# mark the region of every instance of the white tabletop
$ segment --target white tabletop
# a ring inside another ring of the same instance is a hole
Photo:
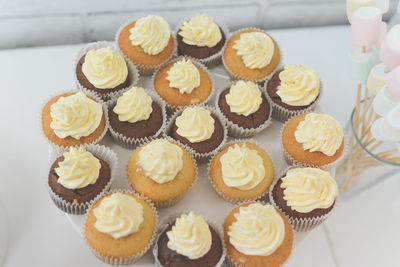
[[[73,88],[73,61],[80,45],[0,51],[0,83],[3,102],[0,106],[1,122],[1,156],[2,184],[0,188],[0,201],[5,208],[8,221],[8,248],[3,266],[106,266],[92,255],[82,239],[62,212],[55,208],[48,196],[44,185],[48,170],[48,145],[41,133],[39,119],[40,108],[47,97],[55,91]],[[324,225],[314,230],[293,253],[289,266],[400,266],[399,244],[400,232],[398,228],[400,221],[400,179],[391,178],[359,196],[349,200],[343,200]],[[299,63],[315,68],[319,73],[325,89],[320,104],[325,112],[331,114],[344,124],[347,120],[355,100],[355,85],[351,82],[348,74],[347,57],[349,42],[349,28],[344,26],[335,27],[279,30],[269,31],[278,41],[281,47],[284,63]]]

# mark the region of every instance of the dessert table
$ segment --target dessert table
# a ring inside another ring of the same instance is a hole
[[[92,255],[79,234],[80,229],[74,229],[79,223],[56,208],[48,196],[45,185],[49,164],[49,147],[40,130],[40,109],[47,97],[55,91],[74,88],[73,63],[77,52],[84,45],[67,45],[63,46],[32,48],[9,50],[0,50],[0,72],[3,103],[0,107],[2,116],[1,137],[1,156],[2,184],[0,188],[0,202],[4,207],[5,211],[0,210],[0,221],[8,221],[8,243],[3,266],[107,266]],[[400,233],[397,226],[400,222],[400,175],[398,173],[357,196],[340,200],[338,206],[324,224],[311,232],[295,248],[287,266],[398,266],[400,261],[399,244]],[[332,115],[345,126],[355,101],[355,86],[351,80],[347,63],[349,26],[274,30],[269,31],[281,47],[284,64],[297,63],[312,67],[319,73],[324,89],[323,95],[319,104],[324,112]],[[209,205],[205,205],[198,212],[209,218],[223,219],[229,211],[223,214]],[[276,129],[271,128],[260,134],[265,138],[280,138]],[[279,172],[282,168],[283,156],[272,158]],[[152,266],[150,255],[146,255],[147,259],[137,266]],[[7,238],[3,233],[0,225],[0,245]],[[268,152],[280,146],[276,145],[270,148],[266,147]],[[199,179],[198,183],[208,183],[207,179]],[[184,198],[191,198],[190,191]],[[197,201],[203,201],[197,197],[202,194],[196,194]],[[0,267],[2,252],[0,250]],[[181,207],[177,203],[176,210]],[[215,199],[220,198],[215,194]]]

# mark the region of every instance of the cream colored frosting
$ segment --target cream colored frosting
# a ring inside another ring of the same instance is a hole
[[[331,116],[326,114],[310,113],[306,115],[304,120],[299,123],[296,130],[294,134],[297,142],[302,144],[304,150],[308,150],[311,152],[319,151],[323,153],[328,156],[333,156],[336,152],[341,146],[343,141],[344,136],[342,127],[338,121]]]
[[[183,42],[190,45],[195,45],[201,47],[207,46],[208,47],[213,47],[222,39],[222,35],[220,30],[217,24],[215,24],[213,18],[205,14],[199,14],[183,23],[178,34],[183,37]]]
[[[234,187],[243,190],[249,190],[255,187],[264,179],[265,175],[265,170],[262,157],[258,154],[257,150],[251,149],[246,146],[246,144],[238,145],[240,144],[235,144],[229,147],[227,152],[223,154],[220,158],[221,165],[222,169],[222,178],[225,184],[230,187]]]
[[[100,203],[93,211],[97,220],[94,225],[97,230],[101,232],[109,235],[116,239],[129,235],[138,231],[140,226],[143,222],[143,207],[133,196],[123,193],[117,192],[103,198]]]
[[[254,82],[248,81],[238,81],[230,87],[229,93],[225,95],[226,101],[230,108],[230,111],[240,115],[248,116],[256,112],[259,108],[262,102],[261,93],[258,87]]]
[[[281,188],[283,188],[284,198],[287,202],[287,205],[297,212],[306,213],[310,212],[315,209],[325,209],[331,207],[335,200],[338,194],[338,187],[336,182],[327,171],[325,171],[315,168],[296,168],[288,171],[285,177],[281,178],[282,180]]]
[[[117,99],[117,103],[113,109],[113,111],[117,114],[120,121],[127,121],[133,123],[144,120],[147,120],[150,116],[153,110],[152,107],[152,101],[151,97],[147,94],[143,88],[139,87],[132,87],[131,89],[125,92]]]
[[[184,110],[181,115],[177,117],[175,123],[177,127],[177,133],[181,136],[187,138],[191,143],[195,143],[203,141],[209,139],[212,135],[214,131],[214,119],[211,115],[210,111],[202,107],[194,106],[196,107],[189,107]]]
[[[54,131],[58,138],[64,138],[70,136],[78,140],[83,136],[88,136],[96,130],[100,124],[103,113],[102,105],[89,98],[83,92],[79,92],[65,97],[60,97],[57,101],[50,106],[50,113],[52,120],[50,126]]]
[[[202,216],[196,216],[192,211],[188,214],[184,214],[180,217],[176,219],[175,224],[170,231],[166,232],[169,240],[167,244],[168,248],[177,252],[177,253],[185,256],[192,260],[197,259],[205,255],[211,248],[212,240],[211,232],[207,223]]]
[[[229,227],[228,233],[230,242],[237,250],[246,255],[269,256],[282,244],[285,236],[285,225],[283,219],[273,206],[268,204],[255,203],[245,207],[240,207],[239,212],[234,214],[236,221],[232,223]]]
[[[126,81],[128,74],[128,69],[125,61],[122,55],[118,51],[114,50],[109,47],[97,49],[91,49],[85,56],[85,60],[82,66],[82,71],[85,76],[91,84],[100,89],[108,89],[116,87]]]
[[[196,88],[200,85],[200,73],[196,66],[192,62],[191,60],[183,58],[175,63],[167,72],[167,76],[166,78],[169,82],[170,87],[178,89],[181,94],[185,93],[189,94]]]
[[[305,106],[311,104],[317,97],[319,93],[320,85],[320,81],[319,76],[317,72],[311,68],[301,65],[288,65],[284,67],[284,70],[279,73],[279,78],[281,81],[278,87],[277,93],[280,97],[284,103],[293,106]]]
[[[182,148],[175,144],[165,139],[157,139],[145,145],[140,151],[138,155],[137,161],[137,165],[143,170],[146,176],[158,183],[165,183],[173,180],[176,176],[183,168],[183,153]]]
[[[59,177],[57,181],[59,183],[66,188],[71,189],[77,189],[85,187],[96,182],[98,178],[101,165],[99,160],[83,147],[77,148],[71,147],[68,151],[63,153],[64,160],[58,163],[59,168],[55,168],[55,172]]]
[[[236,40],[233,48],[237,50],[236,54],[242,57],[242,60],[246,67],[252,69],[259,69],[264,67],[268,65],[271,61],[274,54],[274,44],[271,38],[266,34],[262,32],[256,31],[255,32],[243,33],[240,35],[240,39]]]
[[[134,27],[129,30],[131,34],[130,34],[129,38],[133,46],[140,46],[146,54],[153,55],[159,54],[168,44],[171,34],[170,28],[168,24],[162,17],[153,15],[148,15],[148,16],[141,18],[137,20]]]

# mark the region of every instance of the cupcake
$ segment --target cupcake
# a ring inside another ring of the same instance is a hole
[[[338,193],[338,187],[336,182],[332,177],[329,172],[316,168],[293,168],[286,171],[284,175],[274,183],[270,190],[270,197],[271,203],[285,215],[296,231],[306,231],[314,228],[323,222],[334,207]]]
[[[87,45],[78,55],[75,72],[77,83],[80,89],[96,93],[99,97],[106,101],[119,96],[124,91],[135,84],[138,79],[138,73],[135,66],[131,63],[125,60],[123,56],[115,47],[111,42],[97,42]]]
[[[215,190],[225,199],[233,203],[237,203],[241,201],[250,200],[254,200],[263,196],[268,190],[274,178],[274,166],[268,154],[259,146],[251,142],[232,142],[221,151],[210,161],[208,169],[209,178]]]
[[[142,87],[133,87],[121,95],[115,102],[111,104],[109,111],[110,131],[117,142],[128,148],[132,148],[139,144],[152,139],[160,135],[163,129],[163,126],[166,120],[165,105],[159,101],[153,99]]]
[[[49,193],[56,206],[65,212],[73,214],[81,214],[85,213],[91,201],[103,192],[109,189],[115,173],[115,167],[117,163],[117,156],[113,151],[103,146],[95,145],[91,145],[86,147],[63,149],[56,150],[57,157],[51,165],[48,178]]]
[[[153,250],[156,266],[178,266],[195,267],[199,266],[206,267],[210,267],[221,266],[224,261],[225,255],[225,250],[222,241],[222,237],[218,230],[214,226],[209,224],[202,216],[197,216],[192,211],[187,214],[183,214],[172,222],[168,223],[165,229],[160,234]]]
[[[147,200],[141,197],[137,194],[127,190],[119,190],[107,193],[96,199],[90,208],[86,216],[84,227],[84,237],[86,242],[93,253],[102,261],[108,264],[115,265],[130,265],[144,255],[144,254],[151,246],[155,238],[157,222],[157,213],[153,205]]]
[[[271,122],[271,107],[266,97],[259,89],[257,84],[253,82],[240,80],[231,84],[221,92],[217,100],[216,106],[225,118],[226,118],[229,135],[237,137],[251,137],[265,129]]]
[[[77,146],[87,144],[98,143],[106,133],[108,125],[108,116],[106,107],[100,100],[93,96],[89,96],[81,92],[68,92],[52,97],[44,106],[41,114],[42,130],[45,136],[54,146],[63,147]]]
[[[291,253],[293,244],[294,234],[291,225],[283,214],[271,205],[261,202],[248,202],[235,207],[229,214],[225,220],[224,225],[224,240],[227,251],[227,260],[231,266],[253,267],[258,266],[280,266],[287,260]]]
[[[266,92],[272,104],[274,118],[283,122],[293,117],[302,113],[313,111],[317,105],[321,92],[321,85],[318,73],[311,68],[301,65],[286,65],[283,69],[276,72],[266,84]]]
[[[161,16],[149,15],[147,16],[126,24],[121,27],[116,36],[116,42],[123,54],[137,66],[141,74],[146,75],[150,75],[157,67],[166,62],[175,54],[175,41],[168,24]]]
[[[261,82],[271,77],[274,72],[280,64],[281,58],[280,50],[275,40],[264,31],[257,29],[242,29],[233,34],[228,40],[222,55],[223,64],[229,75],[234,79],[242,79],[257,82]]]
[[[181,57],[174,60],[161,67],[154,75],[152,81],[154,90],[165,102],[170,109],[174,109],[194,104],[206,102],[211,96],[213,88],[213,81],[207,69],[200,63],[185,57]]]
[[[135,191],[147,197],[158,207],[167,207],[177,202],[190,188],[196,179],[197,175],[197,167],[195,162],[189,153],[182,146],[170,141],[166,139],[156,139],[140,147],[133,152],[127,164],[127,172],[128,182]]]
[[[289,165],[297,164],[304,166],[315,167],[319,167],[324,169],[328,169],[334,166],[343,155],[345,146],[343,129],[339,122],[331,116],[326,114],[309,113],[296,116],[284,125],[281,136],[281,140],[285,157]]]
[[[220,115],[210,107],[204,106],[192,106],[176,112],[171,118],[166,129],[166,133],[174,139],[192,149],[197,159],[206,159],[224,143],[226,139],[226,132],[225,123]]]
[[[226,42],[227,30],[221,26],[216,24],[213,18],[205,14],[198,14],[190,19],[183,22],[176,31],[177,32],[176,37],[178,54],[194,58],[205,64],[216,64],[220,62],[222,51],[222,49]]]

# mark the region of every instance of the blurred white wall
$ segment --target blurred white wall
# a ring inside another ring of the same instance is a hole
[[[166,18],[173,28],[183,19],[200,12],[205,12],[212,16],[222,19],[232,29],[247,26],[255,26],[265,28],[297,27],[326,25],[347,23],[345,15],[345,0],[253,0],[249,1],[239,0],[202,0],[194,1],[172,0],[78,0],[0,0],[0,49],[30,46],[80,43],[101,40],[112,40],[120,24],[132,19],[151,14],[157,14]],[[391,0],[391,9],[387,17],[393,13],[395,4],[400,0]]]

